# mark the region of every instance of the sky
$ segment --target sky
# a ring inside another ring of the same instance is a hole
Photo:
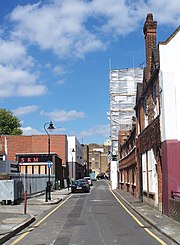
[[[69,136],[76,136],[80,143],[88,144],[93,143],[103,144],[109,137],[109,121],[106,114],[110,111],[109,84],[109,75],[110,69],[119,69],[145,66],[145,53],[143,27],[147,13],[153,13],[154,20],[158,22],[157,33],[157,42],[166,40],[180,25],[180,0],[78,0],[0,0],[0,107],[11,111],[21,120],[23,135],[45,134],[44,125],[48,122],[52,121],[55,127],[54,134],[65,134]]]

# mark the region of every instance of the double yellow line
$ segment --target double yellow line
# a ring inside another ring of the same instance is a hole
[[[130,216],[137,222],[140,227],[144,228],[145,231],[151,236],[155,239],[161,244],[163,245],[167,245],[167,244],[153,233],[147,228],[145,228],[143,224],[142,225],[141,221],[138,220],[135,215],[132,214],[126,207],[119,199],[114,193],[111,189],[110,185],[109,184],[108,182],[109,188],[109,189],[112,194],[116,199],[119,203]]]
[[[111,189],[111,188],[108,182],[109,188],[109,189],[112,194],[118,202],[124,209],[137,223],[140,227],[144,228],[145,231],[151,236],[155,239],[162,245],[167,245],[167,244],[153,233],[147,228],[145,228],[141,221],[137,219],[135,215],[133,215],[119,199],[114,193]],[[72,195],[70,195],[67,199],[63,201],[55,208],[50,212],[36,224],[32,227],[30,228],[23,234],[19,237],[13,242],[12,241],[11,245],[15,245],[19,242],[27,235],[37,227],[53,213],[69,199]]]
[[[15,245],[19,242],[32,231],[37,227],[45,220],[53,213],[68,200],[72,195],[69,195],[68,198],[67,198],[63,201],[50,212],[36,224],[32,227],[30,228],[19,237],[13,242],[12,241],[11,245]]]

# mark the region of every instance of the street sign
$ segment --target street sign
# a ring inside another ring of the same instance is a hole
[[[53,161],[52,163],[49,159],[47,162],[48,164],[48,168],[51,168],[52,164],[53,166]]]

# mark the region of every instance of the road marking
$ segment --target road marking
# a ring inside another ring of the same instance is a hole
[[[11,245],[14,245],[21,241],[22,239],[37,227],[45,220],[53,213],[68,200],[72,195],[71,193],[70,196],[63,201],[55,208],[43,218],[36,224],[32,227],[30,228],[23,234],[13,242],[12,241]]]
[[[163,245],[167,245],[165,242],[158,237],[152,232],[147,228],[145,228],[143,227],[145,226],[141,223],[142,222],[137,219],[139,218],[135,218],[137,217],[131,213],[126,207],[118,198],[113,192],[111,189],[110,185],[108,184],[109,185],[109,189],[112,194],[120,204],[131,217],[138,223],[140,227],[141,227],[150,235],[159,242],[159,243]]]

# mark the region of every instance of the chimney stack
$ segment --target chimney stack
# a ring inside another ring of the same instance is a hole
[[[146,57],[146,67],[145,78],[146,82],[150,79],[151,75],[151,71],[152,57],[152,51],[156,46],[156,35],[157,21],[153,21],[153,17],[152,13],[148,13],[145,21],[143,30],[144,32],[145,41]]]

